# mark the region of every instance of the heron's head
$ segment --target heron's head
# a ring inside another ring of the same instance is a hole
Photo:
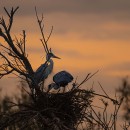
[[[56,90],[60,88],[59,87],[57,84],[54,83],[50,83],[52,84],[48,85],[48,90],[50,91],[52,88]]]
[[[52,58],[55,58],[60,59],[60,58],[53,54],[51,50],[51,47],[48,54],[47,52],[46,59],[47,60],[48,60]]]
[[[45,41],[45,43],[41,40],[44,47],[44,49],[46,53],[46,59],[47,61],[51,59],[51,58],[55,58],[60,59],[60,58],[53,54],[51,48],[49,50],[47,43]]]

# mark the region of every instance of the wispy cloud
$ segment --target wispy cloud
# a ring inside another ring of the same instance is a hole
[[[37,0],[39,1],[31,0],[26,1],[16,0],[18,1],[10,0],[11,1],[5,0],[1,0],[0,9],[0,15],[4,12],[2,7],[4,6],[10,9],[12,5],[13,6],[20,6],[20,10],[16,15],[17,21],[16,25],[22,21],[23,22],[19,25],[14,27],[14,31],[18,32],[18,29],[22,29],[25,25],[25,30],[26,28],[32,32],[38,32],[35,15],[34,7],[37,6],[37,9],[39,14],[43,13],[45,16],[45,20],[50,26],[53,25],[55,30],[54,31],[55,34],[60,35],[65,35],[71,32],[74,33],[78,33],[79,36],[84,39],[92,39],[99,40],[103,39],[108,40],[110,39],[115,40],[119,39],[122,40],[130,40],[130,1],[128,0],[122,1],[124,0],[111,0],[107,1],[101,0],[96,1],[88,0],[79,0],[81,1],[75,0]]]
[[[100,13],[104,14],[116,12],[120,12],[124,11],[126,12],[130,12],[130,1],[128,0],[122,1],[124,0],[111,0],[107,1],[101,0],[96,1],[88,0],[54,0],[39,0],[37,1],[33,0],[29,0],[25,2],[26,1],[16,0],[18,1],[10,0],[11,1],[5,0],[1,0],[1,6],[4,6],[9,7],[13,5],[17,6],[15,5],[23,6],[24,10],[28,13],[25,13],[25,15],[29,15],[33,14],[33,11],[30,11],[30,8],[34,8],[34,6],[36,6],[42,11],[45,13],[60,12],[74,13],[78,14],[76,13]]]

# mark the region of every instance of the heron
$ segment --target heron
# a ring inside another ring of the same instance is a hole
[[[60,87],[64,87],[65,88],[68,84],[68,83],[72,82],[73,78],[73,77],[69,72],[65,71],[62,71],[58,72],[58,73],[54,75],[53,79],[54,83],[53,83],[48,86],[48,91],[49,91],[53,88],[56,90],[62,88]]]
[[[51,48],[49,50],[47,44],[45,43],[46,44],[42,44],[44,45],[44,49],[46,53],[46,62],[43,64],[35,71],[34,76],[34,77],[36,84],[38,84],[45,80],[52,71],[53,69],[54,63],[52,59],[53,58],[55,58],[60,59],[60,58],[53,54]]]

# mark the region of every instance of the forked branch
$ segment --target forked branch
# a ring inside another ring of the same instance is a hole
[[[27,57],[26,52],[26,34],[24,30],[23,30],[22,34],[22,38],[18,39],[19,38],[15,37],[15,41],[12,37],[10,33],[13,23],[14,16],[16,12],[19,8],[20,7],[12,8],[10,12],[4,7],[4,9],[9,19],[8,21],[10,22],[6,23],[4,18],[2,16],[0,19],[0,37],[3,38],[8,46],[8,48],[4,43],[0,43],[0,46],[3,50],[4,51],[0,53],[0,57],[4,60],[6,64],[6,68],[5,69],[5,65],[1,65],[0,77],[2,77],[8,74],[9,74],[14,71],[15,72],[26,77],[27,78],[33,79],[33,74],[34,72],[30,63]]]
[[[45,38],[44,31],[44,25],[43,18],[44,20],[43,13],[41,19],[39,19],[36,7],[35,6],[35,10],[37,21],[39,25],[40,30],[42,35],[42,37],[41,41],[44,48],[46,52],[49,53],[49,49],[47,43],[50,38],[53,31],[53,25],[50,32],[47,38]],[[46,48],[47,49],[45,49],[45,48]]]

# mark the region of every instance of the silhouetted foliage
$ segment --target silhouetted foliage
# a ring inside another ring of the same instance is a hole
[[[120,101],[115,100],[111,98],[107,95],[102,95],[95,93],[92,89],[88,90],[78,89],[74,89],[68,92],[62,93],[49,93],[45,95],[44,94],[35,102],[32,101],[29,94],[25,91],[26,85],[23,80],[22,82],[21,80],[19,87],[21,91],[22,92],[18,95],[20,96],[15,96],[15,102],[12,101],[12,98],[8,97],[8,98],[4,97],[3,101],[1,101],[1,105],[4,110],[1,115],[0,124],[2,125],[1,129],[7,128],[12,129],[20,129],[31,130],[29,129],[38,130],[42,129],[50,130],[54,130],[61,129],[66,130],[70,129],[71,130],[76,129],[74,130],[81,128],[79,129],[92,130],[101,129],[103,130],[112,129],[116,127],[117,115],[119,109],[122,102],[122,98]],[[100,107],[100,114],[96,109],[98,108],[93,104],[94,98],[98,98],[99,96],[104,107]],[[110,118],[108,114],[109,110],[109,107],[108,100],[109,100],[116,106],[114,111],[111,115]],[[23,90],[22,85],[24,85],[24,89]]]
[[[120,86],[117,91],[121,94],[122,97],[124,97],[124,100],[123,107],[125,111],[124,117],[126,117],[124,118],[130,122],[130,85],[128,80],[128,76],[127,78],[122,79],[122,82]]]

